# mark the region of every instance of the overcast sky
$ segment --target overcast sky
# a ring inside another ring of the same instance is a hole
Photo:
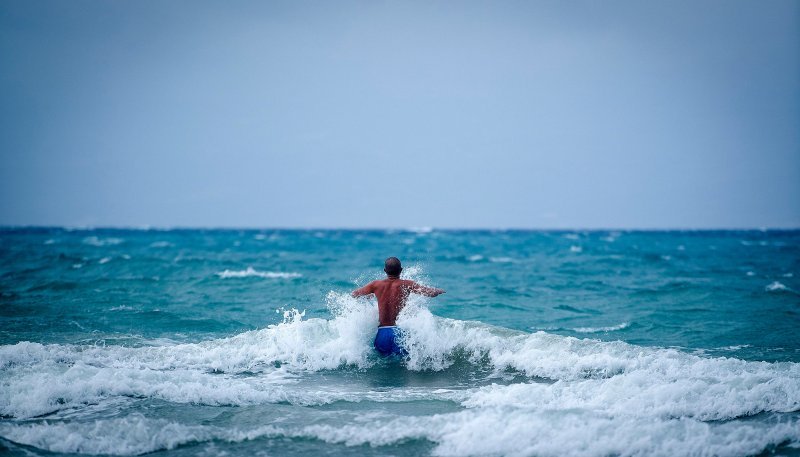
[[[794,1],[425,1],[316,2],[4,0],[0,4],[0,225],[102,226],[630,228],[800,227],[800,2]]]

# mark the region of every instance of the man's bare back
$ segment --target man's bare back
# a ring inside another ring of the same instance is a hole
[[[395,257],[386,258],[384,271],[387,275],[387,279],[373,281],[363,287],[352,292],[353,297],[375,294],[378,300],[379,316],[379,327],[395,326],[397,317],[399,313],[405,305],[407,297],[412,293],[435,297],[446,292],[441,289],[431,288],[420,285],[410,280],[403,280],[399,278],[402,269],[400,260]]]
[[[446,292],[441,289],[431,288],[420,285],[413,281],[399,279],[402,269],[400,260],[395,257],[386,258],[384,271],[387,275],[387,279],[373,281],[363,287],[352,292],[352,297],[358,297],[373,294],[378,298],[379,326],[373,345],[381,356],[399,356],[404,357],[409,354],[403,346],[402,332],[396,327],[396,318],[405,305],[407,297],[413,293],[434,297]]]
[[[407,297],[411,293],[415,293],[431,297],[434,297],[446,292],[444,290],[422,286],[410,280],[403,280],[396,276],[389,276],[387,279],[374,281],[359,289],[352,292],[352,297],[357,297],[371,294],[375,294],[378,301],[379,317],[379,327],[396,325],[396,320],[399,313],[405,305]]]

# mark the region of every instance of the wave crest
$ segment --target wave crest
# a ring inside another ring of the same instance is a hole
[[[766,449],[787,443],[791,446],[800,441],[800,422],[793,420],[778,423],[752,422],[707,423],[688,418],[667,421],[656,418],[613,417],[599,413],[574,411],[531,414],[523,410],[494,408],[486,410],[469,409],[460,412],[429,416],[407,416],[380,423],[335,425],[283,426],[269,425],[238,430],[205,425],[187,425],[161,419],[149,419],[137,413],[127,417],[97,420],[89,423],[65,422],[26,424],[0,424],[0,434],[12,441],[53,452],[117,455],[135,455],[174,448],[187,443],[217,440],[229,442],[240,442],[264,438],[309,438],[336,444],[382,446],[401,443],[413,439],[423,439],[437,444],[432,453],[438,456],[495,455],[534,455],[547,456],[580,455],[590,456],[615,455],[644,456],[701,455],[732,456],[759,454]]]
[[[474,322],[435,317],[416,297],[398,318],[409,353],[404,368],[414,371],[440,371],[465,364],[499,379],[510,373],[528,378],[528,383],[468,390],[459,394],[404,391],[399,397],[417,398],[421,395],[462,402],[465,407],[583,408],[618,413],[639,410],[644,417],[689,417],[704,420],[724,420],[766,412],[787,412],[800,410],[800,364],[752,362],[729,358],[710,358],[669,349],[647,348],[624,343],[573,338],[541,332],[527,333]],[[378,309],[369,301],[353,299],[349,295],[332,292],[327,297],[332,319],[306,319],[303,312],[287,310],[279,324],[225,338],[190,344],[169,344],[142,347],[50,345],[26,342],[0,347],[0,415],[26,418],[117,397],[156,398],[174,402],[216,405],[237,405],[275,403],[307,404],[389,398],[365,391],[307,391],[295,384],[303,372],[349,368],[365,369],[382,363],[372,348]]]
[[[290,279],[302,277],[301,273],[288,272],[258,271],[251,267],[248,267],[244,270],[231,270],[227,269],[221,272],[216,273],[216,275],[223,279],[234,278],[240,278],[255,277],[271,279],[279,278],[282,279]]]
[[[617,325],[612,326],[600,327],[582,327],[571,329],[578,333],[595,333],[608,332],[622,330],[629,327],[631,323],[625,322]]]

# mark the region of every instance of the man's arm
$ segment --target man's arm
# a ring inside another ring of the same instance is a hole
[[[446,292],[443,289],[433,288],[423,286],[412,281],[408,281],[407,287],[411,292],[422,295],[430,297],[435,297]]]
[[[374,293],[374,287],[375,281],[369,283],[363,287],[353,291],[351,294],[352,297],[358,297],[371,294]]]

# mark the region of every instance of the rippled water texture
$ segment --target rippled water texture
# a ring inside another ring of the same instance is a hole
[[[541,232],[537,231],[297,231],[1,229],[0,246],[0,451],[12,455],[95,454],[252,455],[716,455],[800,455],[800,231]],[[448,291],[435,299],[414,298],[400,318],[410,356],[402,362],[379,359],[370,346],[378,320],[374,302],[349,298],[349,290],[381,276],[382,260],[392,254],[404,260],[404,276]]]

